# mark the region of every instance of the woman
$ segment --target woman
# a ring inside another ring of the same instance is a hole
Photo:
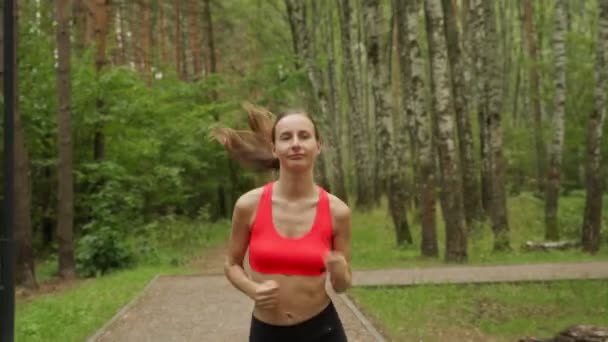
[[[235,203],[225,274],[234,287],[250,297],[254,303],[249,342],[295,341],[326,342],[347,342],[343,327],[325,287],[327,278],[335,292],[343,292],[351,286],[350,254],[351,212],[346,204],[315,184],[313,177],[314,163],[321,150],[321,142],[316,125],[308,114],[298,110],[282,113],[272,123],[272,113],[248,105],[250,131],[235,131],[223,128],[214,131],[214,135],[225,147],[234,159],[256,170],[278,169],[278,180],[244,194]],[[247,273],[242,265],[248,249],[251,272]]]

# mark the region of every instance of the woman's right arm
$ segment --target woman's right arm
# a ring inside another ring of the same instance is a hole
[[[237,201],[234,208],[232,222],[232,228],[229,240],[229,246],[224,271],[226,276],[233,286],[251,298],[255,300],[256,294],[259,284],[250,279],[244,270],[243,261],[248,247],[250,236],[250,225],[261,195],[261,189],[256,189],[241,196]]]

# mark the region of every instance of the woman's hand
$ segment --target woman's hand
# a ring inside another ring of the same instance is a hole
[[[335,251],[329,251],[324,260],[326,268],[329,273],[332,286],[337,292],[342,292],[346,290],[350,285],[350,275],[349,266],[347,261],[345,257],[342,253]]]
[[[267,280],[257,286],[254,296],[255,306],[264,309],[271,309],[275,308],[278,302],[278,295],[279,285],[276,281],[272,280]]]

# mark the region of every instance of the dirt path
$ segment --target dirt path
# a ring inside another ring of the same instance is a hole
[[[210,250],[192,264],[202,274],[190,276],[158,276],[147,286],[142,295],[124,308],[89,340],[98,342],[145,341],[181,342],[196,341],[223,341],[230,342],[247,341],[248,331],[252,309],[251,301],[232,287],[222,274],[222,268],[225,249],[221,246]],[[354,272],[353,280],[354,286],[405,285],[432,283],[493,282],[595,278],[608,278],[608,262],[589,262],[501,266],[454,266],[418,269],[391,269]],[[332,297],[346,329],[350,342],[385,341],[379,332],[346,296],[331,293]]]

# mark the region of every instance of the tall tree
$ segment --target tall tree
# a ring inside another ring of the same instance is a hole
[[[57,74],[58,116],[58,147],[59,151],[58,168],[58,207],[57,228],[59,263],[59,274],[64,278],[75,278],[75,269],[73,239],[73,223],[74,219],[73,198],[73,172],[71,130],[71,72],[70,57],[71,53],[70,32],[70,0],[56,0],[55,5],[55,11],[57,18],[57,30],[56,34],[58,58],[57,63]]]
[[[446,235],[446,260],[452,262],[461,262],[467,259],[467,247],[466,228],[463,203],[462,185],[457,156],[455,149],[455,129],[452,98],[450,89],[449,66],[444,27],[444,21],[441,0],[426,0],[425,5],[425,11],[427,19],[427,24],[431,77],[431,88],[433,92],[432,108],[437,122],[437,143],[442,185],[444,192],[441,198],[444,215]]]
[[[490,146],[489,142],[490,138],[489,132],[488,123],[485,119],[488,108],[488,99],[485,84],[487,77],[484,69],[487,62],[486,58],[484,40],[486,35],[485,30],[486,20],[483,5],[483,0],[470,0],[469,4],[467,26],[467,31],[471,42],[467,45],[469,48],[469,56],[473,66],[472,74],[474,89],[474,99],[479,129],[479,138],[481,186],[481,198],[482,206],[486,214],[490,214],[492,194],[491,191],[491,158],[489,150]]]
[[[84,0],[88,10],[88,20],[89,26],[92,30],[91,34],[97,38],[95,64],[98,77],[100,77],[103,69],[107,63],[106,52],[106,43],[109,26],[109,11],[110,7],[109,0]],[[103,132],[103,123],[104,103],[103,99],[98,96],[96,103],[100,123],[98,123],[94,134],[94,160],[99,161],[105,159],[105,136]]]
[[[552,131],[553,138],[550,146],[545,201],[545,220],[546,226],[545,237],[549,240],[559,240],[558,217],[557,219],[559,194],[561,182],[561,169],[564,138],[564,121],[566,106],[566,73],[567,53],[566,48],[567,29],[566,0],[556,0],[555,5],[555,17],[553,37],[554,67],[554,81],[555,87],[554,104],[554,108],[552,120]]]
[[[407,220],[407,185],[403,165],[398,164],[405,159],[397,156],[406,156],[404,139],[398,139],[396,146],[393,127],[391,92],[387,56],[383,51],[387,51],[382,44],[382,37],[386,41],[390,36],[382,30],[385,26],[383,22],[379,0],[363,0],[367,37],[367,58],[369,65],[372,92],[375,108],[375,116],[377,141],[376,148],[376,157],[379,162],[376,166],[379,174],[380,184],[386,184],[390,213],[393,220],[397,244],[402,245],[406,243],[413,243]],[[402,131],[401,136],[406,137],[406,132]]]
[[[350,121],[351,142],[353,146],[354,156],[354,164],[356,180],[356,207],[364,209],[370,209],[373,205],[373,199],[374,187],[372,179],[370,157],[370,150],[367,128],[367,121],[365,108],[362,108],[358,92],[356,60],[353,55],[353,39],[352,35],[353,16],[352,3],[348,0],[337,0],[340,11],[341,40],[343,60],[344,76],[346,85],[348,105],[351,114]]]
[[[348,199],[343,164],[343,147],[340,142],[341,132],[340,107],[338,83],[336,69],[334,21],[334,7],[332,3],[328,1],[325,4],[326,15],[323,25],[325,40],[325,52],[327,56],[327,61],[325,70],[326,80],[326,85],[325,87],[328,91],[328,111],[327,115],[329,128],[334,136],[336,145],[332,147],[331,151],[334,155],[335,167],[332,167],[333,189],[334,195],[348,203]]]
[[[214,34],[211,9],[211,0],[204,0],[203,9],[203,20],[207,53],[207,73],[214,73],[217,71],[217,67]]]
[[[200,5],[200,0],[192,0],[190,1],[189,26],[189,36],[191,43],[192,63],[193,69],[194,79],[198,79],[201,75],[202,69],[202,41],[200,32],[201,30],[199,25],[201,16]],[[209,6],[208,1],[205,1],[204,6]]]
[[[184,56],[183,48],[183,44],[181,24],[181,0],[176,0],[175,5],[175,14],[174,18],[175,32],[174,44],[175,52],[175,60],[176,64],[175,66],[177,75],[181,79],[185,79],[185,66],[183,62],[183,54]]]
[[[608,84],[608,0],[599,0],[599,26],[597,39],[595,71],[594,75],[595,79],[594,108],[590,115],[587,127],[585,174],[586,198],[582,231],[582,245],[584,250],[591,253],[595,253],[599,250],[602,216],[603,190],[604,186],[601,174],[601,145],[603,128],[606,115]]]
[[[542,194],[544,187],[544,180],[545,174],[544,170],[545,158],[545,150],[542,129],[542,121],[541,106],[539,73],[538,69],[539,60],[538,55],[537,38],[534,20],[534,9],[532,4],[532,0],[524,0],[524,5],[525,27],[528,51],[528,57],[530,60],[528,72],[529,72],[531,107],[534,125],[534,132],[536,153],[537,179],[539,190]]]
[[[421,239],[421,254],[425,256],[434,257],[438,256],[438,250],[436,228],[436,183],[435,176],[436,172],[434,151],[431,140],[431,122],[430,113],[425,110],[425,93],[424,78],[425,68],[418,39],[418,30],[420,1],[395,1],[395,18],[397,22],[398,40],[397,44],[399,59],[401,79],[401,94],[404,104],[404,108],[407,113],[403,116],[414,121],[409,124],[414,133],[414,140],[409,143],[416,144],[417,152],[414,156],[416,160],[415,176],[416,192],[420,194],[420,204],[419,208],[422,228]],[[402,153],[398,157],[404,158],[406,154]]]
[[[488,151],[490,155],[490,182],[491,190],[490,213],[494,235],[494,250],[506,250],[510,248],[509,235],[509,229],[507,216],[505,182],[505,160],[503,154],[503,150],[501,106],[502,93],[499,62],[497,57],[499,41],[496,31],[496,19],[493,2],[482,1],[485,19],[485,45],[483,50],[485,55],[484,60],[484,79],[485,96],[488,102],[483,120],[487,125],[489,138],[488,143]]]
[[[382,13],[380,9],[380,0],[362,0],[362,12],[364,20],[366,55],[368,75],[368,79],[371,86],[372,113],[375,125],[373,133],[375,139],[374,154],[375,196],[378,197],[385,192],[389,162],[386,149],[390,143],[391,138],[388,133],[390,127],[392,105],[390,102],[391,98],[388,71],[389,66],[383,58],[386,51],[384,45],[389,46],[389,44],[382,44],[384,40],[390,42],[390,38],[385,31],[389,27],[382,21]]]
[[[29,153],[25,141],[25,134],[21,114],[19,110],[17,86],[18,74],[18,61],[16,57],[11,63],[15,80],[15,93],[13,98],[4,100],[15,101],[13,117],[14,133],[14,163],[13,168],[14,186],[14,212],[13,221],[16,250],[15,279],[16,285],[35,290],[38,286],[35,274],[35,261],[32,240],[31,204],[32,200],[30,186],[30,162]],[[4,78],[5,71],[4,50],[0,51],[0,79]],[[15,27],[18,27],[18,5],[14,5]],[[4,46],[4,31],[3,28],[0,32],[0,46]],[[13,40],[15,48],[17,52],[18,41],[16,31]],[[3,27],[3,17],[0,21],[0,27]],[[0,9],[4,10],[4,5],[0,3]]]
[[[464,64],[461,53],[457,23],[457,18],[454,7],[455,5],[452,0],[442,0],[445,22],[445,28],[449,61],[451,74],[451,90],[453,95],[455,112],[457,125],[459,154],[462,167],[463,190],[465,195],[464,198],[465,218],[469,227],[475,219],[480,219],[482,214],[480,192],[476,174],[477,170],[475,165],[473,136],[468,109],[465,90],[464,73]]]

